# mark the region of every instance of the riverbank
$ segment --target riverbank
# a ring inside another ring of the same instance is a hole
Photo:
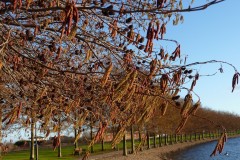
[[[174,154],[174,152],[178,152],[194,145],[205,143],[216,140],[218,139],[203,139],[205,140],[201,140],[189,142],[179,143],[171,145],[164,146],[156,148],[153,148],[139,152],[135,154],[129,154],[126,156],[124,156],[122,155],[123,151],[121,151],[106,153],[103,154],[90,156],[89,160],[170,160],[171,154]],[[211,153],[210,152],[209,150],[209,156]]]

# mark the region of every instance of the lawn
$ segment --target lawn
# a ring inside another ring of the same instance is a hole
[[[57,150],[54,151],[50,148],[41,148],[41,145],[39,148],[39,160],[52,160],[59,159],[70,160],[77,159],[79,158],[75,156],[74,158],[73,153],[74,146],[62,147],[62,155],[64,155],[60,158],[57,157]],[[11,152],[4,156],[3,159],[4,160],[29,160],[29,150],[25,150],[23,151],[19,151]]]
[[[57,157],[57,148],[54,152],[52,148],[44,148],[40,146],[39,147],[39,160],[57,160],[61,159],[68,160],[74,160],[79,159],[79,156],[73,156],[74,145],[70,146],[68,146],[62,147],[62,157],[60,158]],[[4,159],[2,160],[29,160],[29,150],[25,150],[21,151],[16,151],[10,152],[2,158]],[[102,147],[101,144],[95,144],[93,148],[94,149],[94,153],[91,154],[100,154],[104,152],[109,152],[114,150],[111,147],[111,143],[104,143],[104,151],[102,151]],[[78,147],[80,147],[86,150],[87,149],[87,145],[81,145]],[[121,143],[118,145],[120,150],[121,148],[122,150],[122,143]],[[129,141],[127,144],[129,149],[131,145]]]

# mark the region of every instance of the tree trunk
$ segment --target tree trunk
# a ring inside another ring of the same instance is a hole
[[[35,125],[35,153],[36,157],[35,160],[38,160],[38,148],[37,137],[37,133],[36,122]]]
[[[61,148],[61,141],[60,139],[60,143],[58,147],[58,157],[62,157]]]
[[[77,133],[78,135],[78,131],[75,127],[74,129],[74,135],[76,140]],[[78,148],[78,139],[75,144],[75,149]]]
[[[165,137],[165,147],[167,145],[168,135],[166,133],[164,139]]]
[[[74,129],[74,135],[76,140],[77,134],[78,136],[79,130],[77,128],[77,126],[75,126]],[[78,140],[77,140],[74,146],[76,150],[77,147],[78,149]],[[77,114],[75,112],[75,119],[77,122]]]
[[[127,156],[127,146],[126,139],[126,135],[124,133],[123,140],[123,155],[126,156]]]
[[[102,150],[103,152],[104,150],[104,137],[101,142]]]
[[[148,149],[152,148],[150,146],[150,136],[148,130],[147,133],[147,149]]]
[[[159,138],[158,136],[159,140],[159,147],[163,146],[162,145],[162,136],[159,132]]]
[[[2,109],[0,105],[0,145],[2,142]],[[0,159],[2,159],[2,147],[0,147]]]
[[[131,150],[132,148],[131,152],[134,153],[135,153],[135,148],[134,135],[134,129],[132,124],[131,129]]]
[[[30,149],[30,160],[34,160],[34,121],[32,117],[31,122],[31,136]]]
[[[91,142],[93,139],[93,125],[92,127],[93,124],[91,122],[90,130],[90,134]],[[91,147],[91,153],[93,153],[94,152],[93,145]]]
[[[140,127],[138,130],[139,137],[137,138],[140,140],[138,140],[140,144],[142,141],[142,137]],[[140,150],[141,152],[143,149],[142,145],[141,143]]]
[[[58,137],[60,137],[60,143],[58,147],[58,157],[62,157],[61,146],[61,134],[60,136],[61,128],[61,121],[59,117],[58,122]]]
[[[154,148],[156,148],[156,134],[154,132]]]

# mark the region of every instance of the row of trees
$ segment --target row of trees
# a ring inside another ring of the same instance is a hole
[[[193,106],[194,87],[201,76],[196,70],[192,70],[191,66],[212,63],[219,63],[231,65],[235,72],[232,85],[234,91],[239,75],[235,67],[226,62],[214,61],[192,63],[188,65],[186,57],[182,56],[180,44],[174,40],[165,38],[166,31],[169,23],[177,24],[183,20],[181,13],[202,10],[225,0],[215,0],[203,2],[195,6],[194,1],[186,3],[181,0],[156,0],[145,1],[139,0],[133,1],[125,0],[119,1],[97,0],[84,0],[80,1],[68,0],[12,0],[10,1],[1,1],[0,10],[0,87],[2,122],[1,127],[6,128],[16,123],[23,126],[31,128],[31,137],[32,143],[30,160],[34,157],[33,150],[34,126],[36,122],[40,123],[41,129],[45,131],[47,136],[52,132],[57,132],[54,147],[58,147],[60,143],[60,132],[64,123],[73,124],[77,131],[83,126],[97,125],[97,134],[93,137],[89,147],[102,138],[107,126],[115,126],[119,128],[113,141],[113,146],[121,140],[126,128],[134,124],[142,125],[152,118],[156,110],[161,109],[161,115],[165,114],[168,104],[172,104],[179,109],[182,121],[175,132],[180,132],[188,119],[200,107],[200,99]],[[180,90],[186,90],[187,94],[182,105],[174,102]],[[164,41],[174,46],[167,50],[161,45]],[[188,89],[182,86],[189,81],[193,84]],[[76,131],[76,141],[80,136],[80,132]],[[87,151],[85,158],[89,155]]]
[[[208,108],[200,108],[195,116],[190,117],[189,121],[186,124],[182,131],[182,133],[186,133],[188,134],[198,132],[208,131],[213,132],[218,130],[221,129],[221,124],[225,127],[227,131],[231,131],[236,130],[240,128],[240,124],[235,122],[238,122],[240,119],[239,115],[232,113],[217,111],[212,110]],[[181,117],[178,113],[178,110],[173,106],[169,106],[165,116],[161,117],[161,116],[155,116],[144,126],[147,126],[149,131],[153,133],[155,132],[156,134],[161,133],[165,133],[174,134],[177,127],[181,121]],[[159,115],[159,113],[156,113],[156,115]]]

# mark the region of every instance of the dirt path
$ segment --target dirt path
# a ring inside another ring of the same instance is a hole
[[[123,156],[123,151],[115,151],[113,152],[96,155],[91,156],[90,155],[89,160],[169,160],[166,156],[166,154],[172,152],[184,149],[191,146],[202,143],[207,143],[205,142],[213,141],[213,139],[207,139],[203,140],[190,142],[179,143],[172,145],[165,146],[157,148],[153,148],[148,150],[145,150],[136,154],[128,154],[127,156]]]

